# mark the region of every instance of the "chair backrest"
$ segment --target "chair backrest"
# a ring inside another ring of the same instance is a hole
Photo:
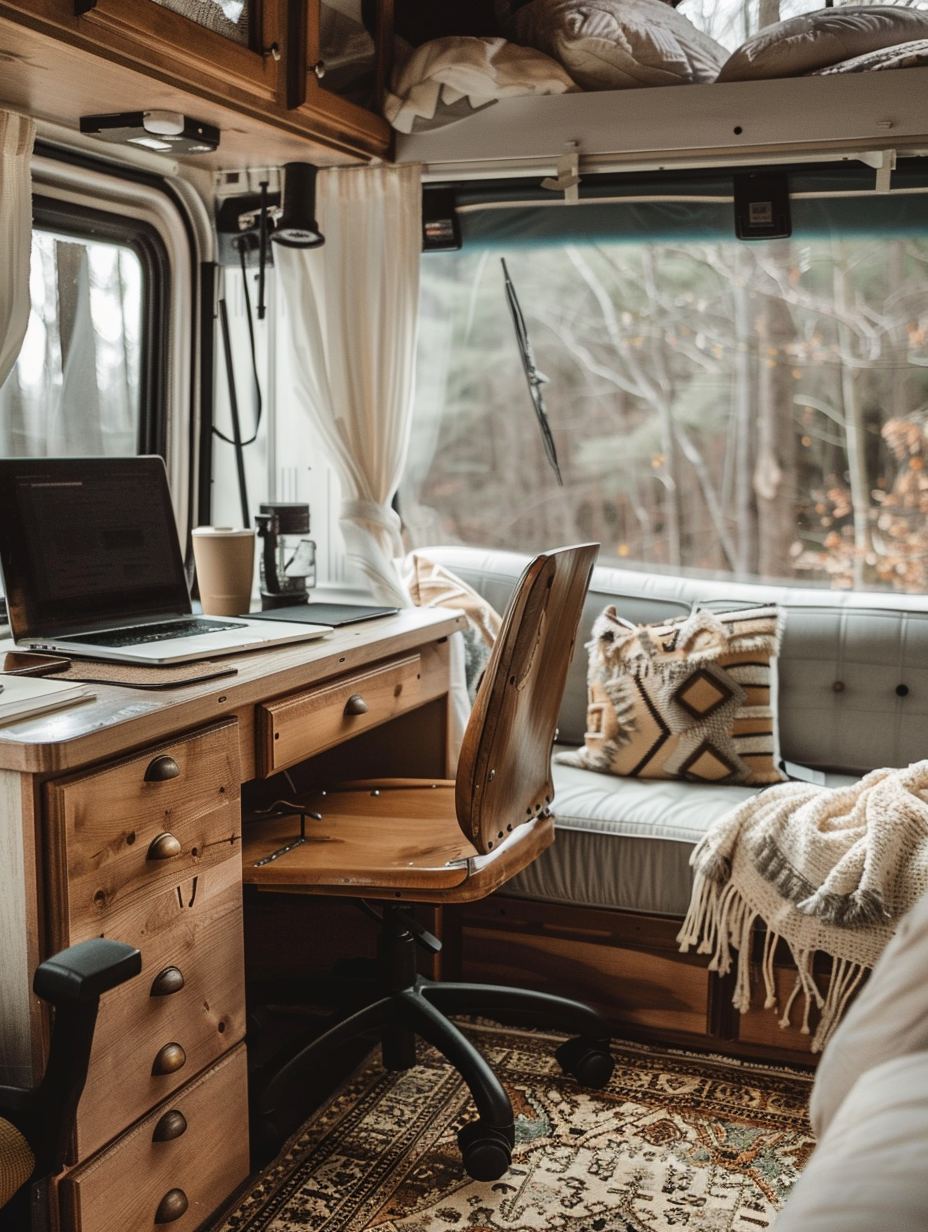
[[[456,777],[455,804],[460,827],[481,854],[492,852],[518,826],[546,812],[554,797],[549,758],[584,599],[600,545],[586,544],[541,553],[527,565],[509,604],[464,736]]]

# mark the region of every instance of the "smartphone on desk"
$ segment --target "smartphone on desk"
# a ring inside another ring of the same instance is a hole
[[[63,657],[23,651],[13,651],[5,653],[0,671],[6,674],[38,676],[50,675],[65,670],[70,664],[70,659]]]

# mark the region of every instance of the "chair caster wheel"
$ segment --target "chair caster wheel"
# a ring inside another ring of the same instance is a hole
[[[493,1181],[503,1176],[510,1168],[514,1132],[511,1128],[508,1132],[489,1126],[479,1120],[464,1125],[458,1133],[458,1142],[465,1171],[474,1179],[480,1181]]]
[[[572,1075],[582,1086],[593,1089],[602,1089],[608,1082],[614,1068],[614,1061],[608,1050],[607,1041],[599,1041],[578,1037],[566,1041],[556,1049],[555,1056],[565,1073]]]

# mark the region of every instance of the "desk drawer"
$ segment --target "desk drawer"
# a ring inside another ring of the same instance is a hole
[[[116,916],[106,934],[138,947],[143,958],[141,975],[107,994],[101,1000],[87,1082],[76,1117],[76,1159],[86,1159],[126,1126],[215,1061],[245,1036],[245,1007],[241,878],[241,857],[236,855],[161,892]]]
[[[66,1232],[136,1232],[165,1224],[178,1232],[194,1232],[248,1175],[247,1080],[245,1047],[243,1043],[200,1077],[171,1097],[118,1139],[110,1148],[66,1175],[58,1187]]]
[[[52,883],[59,897],[52,915],[60,934],[52,937],[53,948],[69,944],[69,936],[96,935],[109,929],[113,915],[149,894],[222,861],[240,847],[239,768],[236,724],[234,719],[99,769],[51,782],[45,787],[49,850],[53,871]]]
[[[259,777],[266,777],[336,745],[421,704],[423,700],[422,661],[419,652],[385,661],[374,667],[345,675],[328,684],[256,706],[256,770]]]

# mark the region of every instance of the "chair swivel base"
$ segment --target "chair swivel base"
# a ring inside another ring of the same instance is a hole
[[[578,1036],[560,1045],[555,1054],[562,1068],[585,1086],[601,1089],[608,1081],[615,1065],[609,1051],[609,1031],[604,1019],[594,1010],[579,1002],[545,993],[480,984],[431,982],[415,974],[414,938],[384,929],[380,973],[390,972],[391,992],[349,1016],[310,1043],[274,1076],[257,1102],[258,1121],[272,1134],[276,1134],[275,1111],[291,1090],[319,1068],[327,1054],[345,1042],[373,1032],[380,1035],[384,1067],[393,1070],[409,1069],[416,1062],[416,1036],[437,1048],[464,1078],[475,1104],[478,1120],[463,1126],[458,1139],[465,1171],[477,1181],[497,1180],[509,1169],[514,1141],[513,1111],[508,1095],[482,1054],[446,1015],[450,1014],[529,1015],[578,1032]]]

